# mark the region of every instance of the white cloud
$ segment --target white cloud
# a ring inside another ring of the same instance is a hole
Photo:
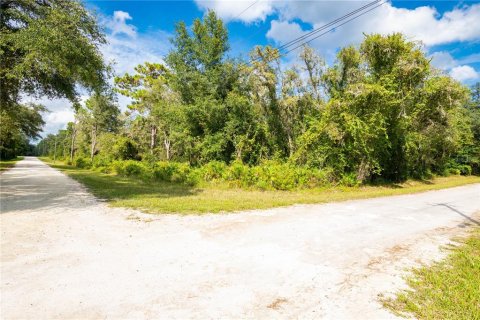
[[[388,3],[344,25],[313,42],[317,48],[329,48],[358,43],[362,40],[364,33],[379,33],[386,34],[396,32],[401,32],[411,39],[421,41],[428,47],[455,42],[480,40],[480,28],[473,27],[480,21],[480,3],[455,9],[440,15],[435,8],[423,6],[413,9],[397,8]],[[339,11],[333,3],[327,2],[313,2],[303,6],[303,2],[293,3],[287,2],[284,8],[285,12],[284,17],[291,19],[300,19],[304,22],[312,24],[316,28],[321,27],[334,17],[339,17],[355,8],[359,7],[359,3],[351,2],[347,5],[342,5],[343,11]],[[290,29],[274,30],[280,25],[272,23],[272,27],[267,35],[272,39],[280,43],[286,38],[285,33],[292,33],[291,26],[299,23],[290,23]]]
[[[138,34],[135,25],[127,24],[126,20],[132,20],[132,18],[128,12],[120,11],[114,11],[113,17],[106,19],[105,24],[108,29],[111,30],[111,33],[113,36],[121,34],[124,34],[130,37],[134,37]]]
[[[305,33],[300,26],[300,25],[294,22],[272,20],[270,30],[266,33],[267,38],[275,39],[279,43],[287,43],[293,39],[301,36]]]
[[[407,35],[410,39],[423,42],[427,47],[457,42],[475,41],[480,39],[480,28],[477,23],[480,19],[480,4],[465,5],[459,6],[441,14],[432,6],[422,6],[412,9],[394,7],[391,3],[385,3],[380,7],[354,20],[313,42],[314,46],[320,49],[322,53],[334,51],[341,46],[359,43],[363,38],[363,33],[386,33],[401,32]],[[227,0],[215,0],[209,1],[195,0],[200,9],[213,9],[224,19],[229,20],[234,19],[241,20],[248,23],[254,21],[265,20],[268,15],[277,15],[266,36],[280,44],[290,40],[308,31],[301,28],[298,20],[315,28],[319,27],[368,3],[364,1],[321,1],[267,0],[258,2],[242,13],[252,2],[248,0],[243,1]]]
[[[476,63],[480,62],[480,53],[476,53],[464,57],[459,60],[461,63],[465,64]]]
[[[65,124],[63,123],[74,121],[74,112],[70,110],[61,110],[59,111],[55,111],[47,114],[45,120],[51,124]]]
[[[102,47],[101,50],[107,62],[114,62],[114,70],[117,75],[121,75],[127,72],[132,72],[134,67],[147,61],[150,62],[163,62],[163,56],[168,52],[169,44],[168,40],[169,34],[162,31],[158,31],[147,34],[140,34],[135,38],[128,38],[111,35],[107,36],[108,44]]]
[[[137,28],[133,25],[125,23],[132,18],[128,12],[120,11],[114,11],[113,16],[104,16],[100,19],[102,24],[106,26],[108,31],[107,38],[108,44],[102,47],[101,50],[107,62],[114,62],[114,70],[117,75],[121,75],[127,72],[132,72],[135,66],[146,61],[153,62],[163,62],[162,56],[166,53],[170,45],[168,40],[169,34],[160,30],[152,31],[145,33],[138,33]]]
[[[472,67],[465,64],[472,63],[476,63],[480,61],[480,54],[473,54],[457,59],[454,58],[450,53],[443,51],[440,52],[435,52],[430,56],[432,59],[432,64],[436,67],[447,72],[454,78],[459,81],[467,83],[471,82],[480,78],[480,74]]]
[[[440,52],[435,52],[429,57],[433,60],[431,62],[433,66],[442,70],[448,70],[458,65],[458,61],[453,58],[450,53],[449,53],[445,51],[438,51]]]
[[[479,78],[480,78],[480,73],[470,66],[466,65],[462,65],[462,66],[455,67],[451,69],[450,74],[453,78],[457,80],[462,82],[467,81],[475,80]]]
[[[253,6],[251,0],[245,0],[241,1],[237,0],[217,0],[213,1],[195,0],[199,8],[206,11],[210,9],[215,11],[219,16],[226,21],[235,20],[240,20],[248,23],[256,21],[265,20],[268,15],[274,12],[273,1],[268,0],[256,2]]]
[[[54,133],[61,129],[65,128],[67,123],[74,120],[74,114],[71,102],[66,99],[50,99],[46,97],[41,98],[27,97],[26,96],[21,98],[24,103],[34,103],[44,105],[49,110],[43,114],[43,119],[45,123],[41,136],[44,137],[49,134]],[[83,95],[80,100],[82,101],[84,100]]]
[[[134,67],[145,62],[163,62],[163,57],[168,51],[170,45],[168,40],[169,34],[160,30],[153,31],[146,33],[139,33],[134,25],[128,24],[125,21],[133,19],[128,12],[120,11],[115,11],[113,16],[105,17],[101,17],[100,22],[106,27],[108,43],[100,48],[105,60],[109,63],[113,63],[113,67],[115,75],[122,75],[128,72],[133,72]],[[25,102],[33,102],[41,104],[47,107],[50,112],[44,115],[45,124],[42,136],[52,133],[56,133],[60,129],[64,129],[67,123],[74,120],[74,112],[72,108],[71,102],[65,99],[56,99],[52,100],[45,98],[38,99],[26,98]],[[131,101],[127,98],[119,95],[118,102],[122,110],[126,110],[126,105]],[[85,92],[79,90],[83,94],[80,98],[82,105],[88,97]]]

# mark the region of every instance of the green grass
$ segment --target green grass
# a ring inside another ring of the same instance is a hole
[[[454,176],[443,178],[438,178],[431,181],[409,181],[405,183],[379,186],[349,187],[337,187],[321,188],[297,191],[268,191],[233,189],[225,184],[207,185],[200,187],[192,187],[180,184],[152,181],[145,181],[135,178],[122,177],[74,167],[62,164],[53,164],[50,160],[43,158],[44,161],[85,185],[97,197],[108,200],[109,204],[113,206],[139,209],[152,213],[179,213],[188,214],[228,212],[253,209],[263,209],[298,204],[308,204],[377,197],[418,192],[451,187],[472,183],[480,183],[480,178],[472,176]]]
[[[0,172],[7,170],[9,168],[13,167],[17,161],[23,160],[23,157],[16,157],[15,159],[7,160],[0,160]]]
[[[480,228],[477,227],[467,239],[461,240],[462,245],[450,248],[451,252],[447,258],[430,266],[414,269],[412,275],[406,280],[410,288],[398,293],[395,298],[384,301],[384,305],[398,315],[406,317],[415,317],[419,319],[463,319],[476,320],[480,319]]]

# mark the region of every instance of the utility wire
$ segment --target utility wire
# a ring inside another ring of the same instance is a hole
[[[260,1],[261,0],[257,0],[252,3],[236,16],[231,20],[233,20],[237,19],[245,12]],[[252,38],[254,35],[259,33],[259,30],[258,30],[253,34],[251,34],[248,38],[244,38],[238,39],[230,44],[230,48],[233,45],[245,40],[248,39]]]
[[[348,13],[343,16],[332,21],[322,26],[311,31],[304,35],[290,41],[277,48],[280,50],[286,48],[295,44],[315,34],[332,26],[341,21],[346,19],[351,16],[356,14],[356,13],[360,12],[373,5],[382,1],[383,0],[375,0],[355,10]]]
[[[233,18],[231,19],[234,20],[238,18],[249,9],[260,1],[261,0],[256,0],[247,7],[236,16]]]
[[[297,49],[330,32],[335,30],[335,29],[344,25],[351,21],[356,19],[388,2],[389,1],[376,0],[341,17],[330,22],[323,26],[311,31],[307,34],[300,37],[296,38],[281,46],[276,49],[279,50],[280,55],[271,59],[266,62],[268,62],[285,55]],[[329,27],[337,23],[342,21],[347,18],[355,15],[355,16],[347,20],[340,24],[335,26],[328,30],[304,42],[297,46],[282,53],[281,51],[304,40],[320,31],[324,30]],[[248,61],[251,63],[262,60],[261,56]],[[370,9],[362,12],[360,11],[364,10],[374,4],[378,4]],[[357,15],[354,14],[361,12],[361,13]]]
[[[385,1],[380,3],[374,7],[366,11],[365,11],[358,15],[351,18],[340,24],[314,37],[291,49],[290,49],[281,55],[285,55],[303,46],[332,31],[346,24],[351,21],[356,19],[370,12],[388,2],[389,1]]]

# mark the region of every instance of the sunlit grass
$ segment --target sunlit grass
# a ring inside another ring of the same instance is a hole
[[[397,314],[406,317],[414,317],[420,319],[455,319],[462,320],[466,319],[475,320],[480,319],[480,228],[477,227],[467,239],[462,241],[462,245],[452,248],[449,256],[444,260],[430,266],[414,269],[411,276],[406,280],[410,288],[399,293],[395,298],[385,300],[384,305]]]
[[[473,176],[455,176],[438,178],[428,181],[410,181],[400,184],[394,184],[378,186],[346,187],[336,187],[320,188],[296,191],[266,191],[231,188],[225,184],[206,184],[200,187],[191,187],[187,185],[155,181],[146,181],[136,178],[130,178],[83,169],[78,169],[71,166],[48,163],[53,167],[59,169],[83,184],[96,196],[109,201],[112,206],[133,208],[152,213],[179,213],[188,214],[229,212],[254,209],[263,209],[298,204],[309,204],[368,198],[419,192],[457,186],[472,183],[480,183],[480,178]]]
[[[7,160],[0,160],[0,172],[7,170],[9,168],[14,166],[16,162],[17,162],[24,159],[24,157],[16,157],[15,159]]]

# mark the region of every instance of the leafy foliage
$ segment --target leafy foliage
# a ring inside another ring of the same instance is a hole
[[[43,123],[41,115],[45,108],[38,106],[29,106],[21,103],[21,96],[27,96],[57,98],[67,98],[77,105],[78,101],[78,86],[101,91],[105,88],[105,81],[108,75],[108,69],[99,50],[99,46],[105,43],[105,38],[97,24],[96,18],[77,0],[48,1],[24,0],[1,0],[0,9],[1,14],[0,21],[0,108],[2,127],[0,136],[2,157],[12,157],[25,151],[20,145],[28,144],[26,139],[38,137]]]
[[[92,95],[85,108],[78,108],[75,122],[55,137],[46,139],[39,144],[39,153],[51,152],[52,141],[61,141],[62,158],[68,153],[73,164],[75,157],[90,157],[89,165],[102,170],[116,172],[121,175],[191,184],[220,181],[247,188],[288,190],[337,183],[352,186],[377,180],[401,181],[410,177],[423,178],[439,175],[478,173],[480,161],[478,85],[471,95],[467,88],[432,67],[421,46],[397,33],[386,36],[375,34],[367,35],[359,47],[349,46],[340,50],[335,63],[330,68],[312,48],[303,48],[295,65],[283,68],[279,51],[271,47],[255,47],[252,51],[250,65],[227,57],[229,47],[227,28],[212,10],[202,20],[195,20],[190,30],[184,22],[177,24],[172,42],[173,48],[164,59],[165,64],[146,62],[136,67],[134,73],[115,78],[115,91],[131,99],[128,111],[120,116],[114,99],[104,91]]]

